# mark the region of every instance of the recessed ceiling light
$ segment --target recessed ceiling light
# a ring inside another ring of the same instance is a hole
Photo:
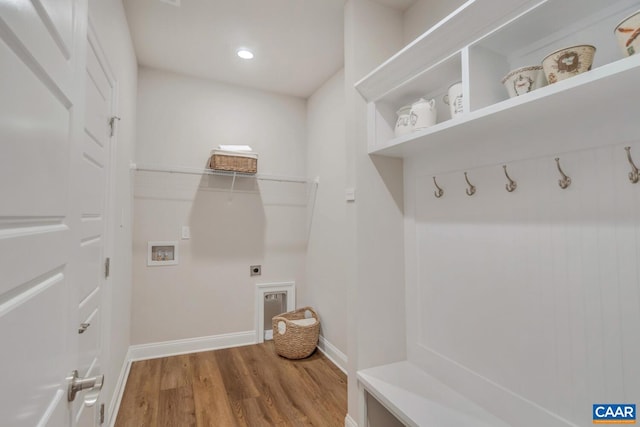
[[[250,50],[243,48],[239,49],[238,48],[237,54],[240,58],[245,59],[250,59],[254,58],[254,55]]]

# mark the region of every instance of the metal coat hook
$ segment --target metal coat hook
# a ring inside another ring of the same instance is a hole
[[[434,194],[436,198],[440,198],[443,196],[444,192],[444,190],[437,184],[435,175],[434,177],[433,175],[433,180],[434,184],[437,189],[438,190],[434,191]]]
[[[512,192],[516,190],[517,186],[517,182],[513,180],[512,180],[507,171],[507,166],[503,164],[503,169],[506,177],[509,182],[505,185],[505,187],[508,192]]]
[[[565,189],[571,185],[571,178],[565,174],[562,170],[559,162],[559,158],[555,158],[556,164],[557,164],[557,168],[562,177],[558,182],[559,186],[563,189]]]
[[[635,184],[639,182],[640,178],[640,173],[638,169],[635,165],[632,158],[630,153],[631,147],[627,146],[625,149],[627,153],[627,158],[631,166],[632,170],[628,175],[630,181]]]
[[[469,186],[470,187],[465,190],[467,195],[470,196],[474,195],[476,191],[476,187],[470,183],[469,179],[468,178],[467,172],[464,172],[465,180]]]

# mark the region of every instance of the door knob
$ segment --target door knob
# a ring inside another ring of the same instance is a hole
[[[79,378],[77,370],[74,370],[67,379],[68,383],[68,390],[67,395],[69,403],[70,402],[74,401],[77,393],[80,391],[89,389],[98,391],[102,389],[104,382],[104,375],[100,375],[93,377],[83,378]]]

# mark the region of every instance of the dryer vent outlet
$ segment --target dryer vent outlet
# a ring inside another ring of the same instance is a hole
[[[250,266],[250,276],[257,276],[261,275],[261,265],[254,265]]]

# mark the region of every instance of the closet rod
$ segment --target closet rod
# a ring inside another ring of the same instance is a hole
[[[174,173],[198,175],[206,175],[253,178],[258,180],[282,182],[301,183],[309,183],[308,179],[300,177],[293,177],[259,174],[250,174],[235,172],[217,171],[209,169],[202,169],[182,167],[173,167],[150,165],[143,165],[131,164],[131,169],[133,170],[147,172],[157,172]]]

